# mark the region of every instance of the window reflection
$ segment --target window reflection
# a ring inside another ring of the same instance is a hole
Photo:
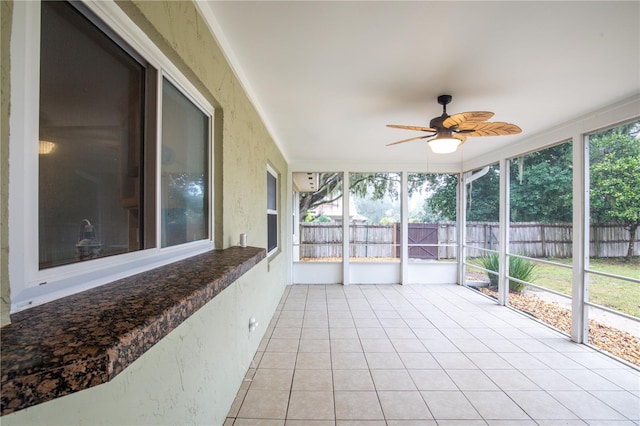
[[[207,158],[208,148],[208,117],[165,78],[163,85],[161,192],[162,213],[161,232],[162,247],[166,247],[207,238],[208,234],[207,206],[208,196],[207,174],[208,162]]]
[[[46,268],[140,249],[141,177],[140,153],[143,140],[142,127],[145,68],[69,4],[61,2],[42,2],[39,149],[39,269]],[[91,59],[79,61],[79,57]]]

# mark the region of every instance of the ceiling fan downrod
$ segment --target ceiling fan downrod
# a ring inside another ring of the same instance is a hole
[[[446,105],[450,103],[452,99],[452,96],[450,95],[439,95],[437,99],[437,102],[443,106],[443,115],[446,115]]]

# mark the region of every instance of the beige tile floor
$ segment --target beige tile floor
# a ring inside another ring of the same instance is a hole
[[[287,287],[224,425],[362,425],[464,425],[640,425],[640,372],[582,345],[571,343],[568,338],[469,289],[455,285],[391,286],[294,285]]]

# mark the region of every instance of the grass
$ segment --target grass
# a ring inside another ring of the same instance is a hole
[[[588,274],[590,278],[589,291],[589,301],[636,317],[640,318],[640,284],[592,274]],[[540,287],[556,291],[570,296],[572,289],[572,269],[535,262],[536,267],[528,281]],[[629,261],[622,258],[608,258],[590,259],[590,269],[615,275],[640,279],[640,257],[635,257]],[[573,259],[546,259],[562,265],[571,265]],[[468,271],[480,276],[486,276],[486,272],[475,269],[471,267]],[[475,263],[481,264],[476,258]]]
[[[589,301],[604,306],[620,311],[633,316],[640,317],[640,284],[633,283],[613,278],[589,274],[590,279],[589,290]],[[535,272],[535,284],[541,287],[557,291],[567,295],[571,295],[572,279],[572,270],[556,266],[538,263]],[[634,278],[640,278],[640,258],[636,257],[629,261],[617,258],[601,259],[590,259],[590,269],[616,275]],[[572,261],[571,259],[553,259],[555,263],[570,265]]]

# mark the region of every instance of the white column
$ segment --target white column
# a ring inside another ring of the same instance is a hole
[[[584,270],[589,266],[589,156],[589,147],[588,138],[580,134],[573,136],[573,241],[572,248],[573,254],[572,307],[571,340],[578,343],[586,343],[588,339],[588,308],[583,304],[588,298],[588,280]]]
[[[292,262],[296,262],[300,260],[300,217],[299,213],[300,193],[295,191],[294,190],[291,197],[292,199],[291,204],[293,212],[291,216],[293,223],[288,229],[293,229],[293,233],[291,237],[292,255]],[[292,273],[293,268],[292,266],[291,273]]]
[[[350,177],[348,171],[344,171],[343,174],[343,243],[343,285],[348,285],[350,281],[349,254],[350,246],[349,242],[350,228],[349,214],[350,194]]]
[[[467,174],[460,173],[458,176],[457,203],[457,214],[456,221],[457,225],[458,261],[458,285],[464,285],[465,281],[465,266],[463,263],[466,258],[466,250],[464,246],[466,239],[466,205],[467,191],[465,175]],[[472,173],[468,172],[469,176]]]
[[[407,172],[405,171],[401,173],[401,238],[400,242],[401,246],[400,254],[401,258],[401,284],[405,285],[409,284],[408,267],[408,220],[409,216],[408,187],[408,179]]]
[[[500,193],[499,202],[499,271],[498,298],[499,305],[508,305],[509,289],[507,277],[509,274],[509,266],[507,253],[509,245],[510,199],[510,190],[509,183],[510,173],[509,160],[503,158],[500,161],[500,176],[499,189]]]

